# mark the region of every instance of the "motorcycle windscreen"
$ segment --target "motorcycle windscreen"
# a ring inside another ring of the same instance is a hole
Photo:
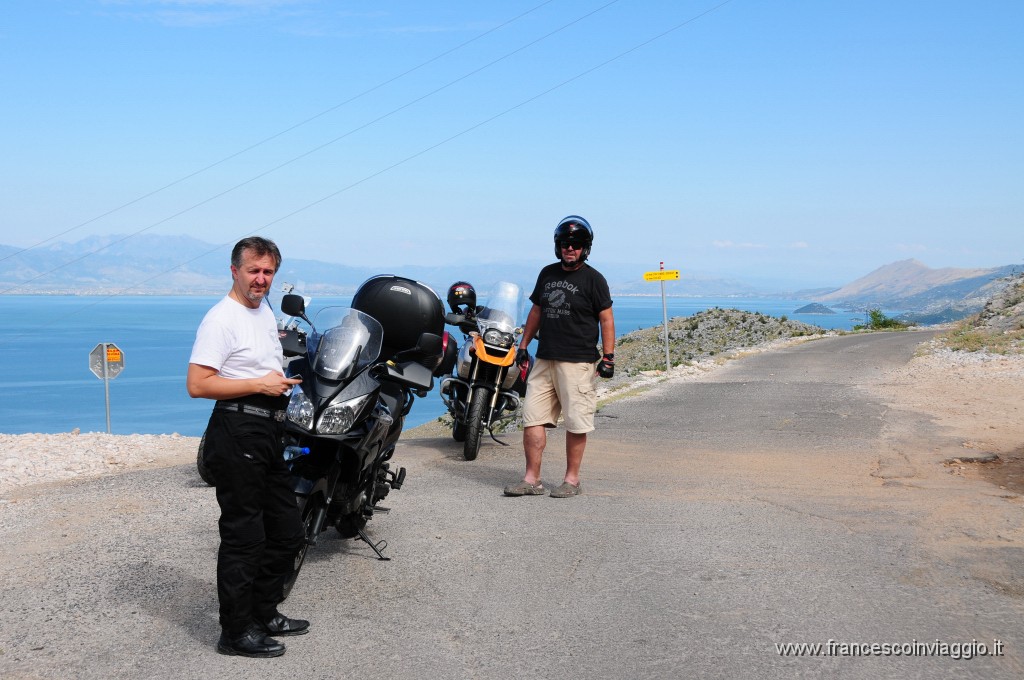
[[[497,282],[488,295],[486,305],[478,312],[477,321],[486,321],[501,327],[505,331],[509,331],[517,325],[517,319],[522,315],[523,299],[520,287],[514,283],[504,282]]]
[[[330,380],[343,380],[353,376],[378,358],[384,331],[381,326],[373,317],[353,309],[336,307],[323,310],[316,318],[315,325],[320,325],[326,320],[322,314],[329,312],[329,320],[331,327],[320,336],[316,349],[316,357],[313,369],[316,374]]]

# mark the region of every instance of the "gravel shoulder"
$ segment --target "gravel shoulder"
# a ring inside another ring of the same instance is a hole
[[[866,387],[887,401],[891,408],[925,414],[934,420],[937,427],[947,431],[961,441],[960,451],[944,453],[942,462],[950,474],[988,481],[1011,495],[1024,495],[1024,355],[953,351],[933,341],[921,347],[918,355],[906,365],[889,372],[883,381]]]
[[[144,435],[116,435],[92,432],[88,433],[70,432],[54,434],[0,434],[0,503],[19,488],[42,484],[112,475],[131,470],[165,467],[183,464],[195,460],[199,438],[182,436],[178,434]]]

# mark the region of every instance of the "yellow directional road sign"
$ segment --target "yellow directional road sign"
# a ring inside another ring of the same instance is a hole
[[[674,280],[679,279],[680,270],[659,270],[655,271],[645,272],[643,276],[645,281]]]

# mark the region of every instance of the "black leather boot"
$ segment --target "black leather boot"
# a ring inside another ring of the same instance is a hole
[[[278,612],[273,618],[268,621],[262,626],[267,635],[284,636],[302,635],[309,632],[310,622],[305,620],[289,618]]]
[[[218,642],[217,651],[222,654],[261,658],[268,658],[280,656],[285,653],[285,646],[273,639],[267,636],[266,632],[259,626],[252,624],[240,635],[236,637],[230,637],[223,631]]]

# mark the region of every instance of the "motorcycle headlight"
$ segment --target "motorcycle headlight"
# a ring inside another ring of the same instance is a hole
[[[286,414],[287,419],[299,425],[307,430],[311,430],[313,425],[314,407],[311,401],[304,393],[299,386],[293,386],[292,391]]]
[[[321,434],[342,434],[348,431],[354,424],[357,417],[371,395],[367,394],[342,402],[329,405],[323,412],[318,421],[317,432]]]
[[[490,345],[507,348],[512,346],[514,339],[511,334],[502,332],[500,330],[491,328],[485,331],[483,335],[483,339],[485,343]]]

